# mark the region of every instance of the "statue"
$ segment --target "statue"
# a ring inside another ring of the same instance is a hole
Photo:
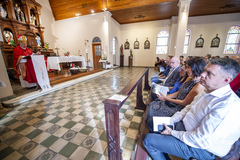
[[[130,57],[133,57],[132,50],[131,48],[130,51]]]
[[[37,45],[38,46],[40,47],[41,45],[41,40],[39,36],[36,37]]]
[[[36,17],[32,14],[30,18],[32,24],[36,25],[35,21],[36,19]]]
[[[2,6],[2,4],[0,4],[0,15],[2,18],[6,18],[7,16],[7,12],[6,11]]]
[[[23,14],[22,10],[20,13],[21,21],[24,22],[25,22],[24,12]]]
[[[11,32],[9,31],[4,31],[4,33],[5,39],[8,44],[11,44],[11,41],[15,41],[13,40],[13,36]]]
[[[20,6],[19,8],[17,3],[16,3],[14,8],[16,15],[16,19],[19,21],[21,21],[20,17],[20,13],[21,11]]]
[[[120,54],[123,55],[123,45],[121,45],[120,50]]]

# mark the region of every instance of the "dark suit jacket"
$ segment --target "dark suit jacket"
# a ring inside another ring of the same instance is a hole
[[[178,72],[181,70],[181,66],[178,66],[171,74],[167,79],[165,82],[164,86],[171,87],[173,87],[175,83],[178,79],[180,77],[180,73]]]

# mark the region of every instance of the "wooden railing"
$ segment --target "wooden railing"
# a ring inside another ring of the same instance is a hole
[[[137,87],[137,91],[136,104],[135,110],[136,109],[146,110],[146,106],[143,102],[142,97],[142,80],[144,75],[145,77],[144,90],[150,90],[151,87],[149,86],[148,81],[149,68],[145,68],[143,72],[137,75],[126,87],[121,90],[118,94],[126,96],[126,98],[122,101],[115,100],[111,99],[106,99],[103,101],[105,110],[106,128],[107,139],[108,149],[108,156],[109,160],[122,160],[122,151],[120,147],[120,140],[119,121],[119,110],[124,103],[136,87]]]

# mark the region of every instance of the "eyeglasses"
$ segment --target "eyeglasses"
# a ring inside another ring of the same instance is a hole
[[[170,62],[170,64],[173,64],[177,62],[175,62]]]

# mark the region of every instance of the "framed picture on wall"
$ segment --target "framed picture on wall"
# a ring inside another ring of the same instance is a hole
[[[195,47],[198,48],[202,48],[204,43],[204,38],[203,40],[202,35],[201,33],[200,38],[197,39]]]
[[[139,42],[137,38],[136,41],[134,43],[134,49],[139,49]]]
[[[218,34],[216,34],[216,37],[212,39],[211,46],[212,47],[219,47],[220,41],[220,37],[219,39]]]
[[[150,43],[148,39],[147,37],[147,39],[144,43],[144,49],[150,49]]]
[[[124,44],[124,49],[127,50],[129,49],[130,45],[128,41],[128,38]]]

